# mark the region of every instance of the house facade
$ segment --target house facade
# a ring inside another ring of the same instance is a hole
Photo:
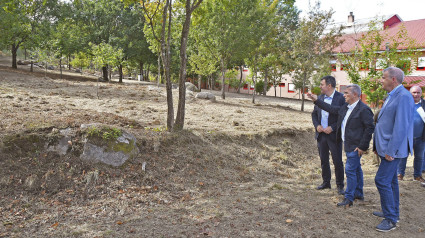
[[[385,35],[389,38],[396,36],[402,27],[406,30],[408,38],[414,39],[417,45],[416,49],[419,55],[418,59],[411,59],[411,73],[405,77],[405,87],[409,89],[411,86],[416,85],[421,87],[425,87],[425,19],[414,20],[410,21],[403,21],[397,14],[385,16],[377,22],[377,26],[381,29],[381,33]],[[367,30],[368,32],[369,22],[377,19],[365,19],[355,20],[352,12],[351,12],[346,23],[334,23],[345,27],[342,38],[343,42],[341,45],[334,49],[335,55],[339,53],[350,53],[358,45],[358,41]],[[272,86],[266,96],[272,96],[299,99],[301,95],[300,91],[295,89],[295,85],[292,83],[292,79],[290,75],[284,75],[281,82],[275,87]],[[331,69],[331,75],[336,78],[337,86],[337,91],[343,91],[347,85],[351,84],[347,72],[344,68],[344,64],[336,57],[329,61]],[[366,76],[370,68],[374,66],[376,70],[384,70],[379,68],[378,64],[373,65],[370,63],[367,65],[362,66],[361,72],[362,76]],[[253,94],[253,86],[247,84],[240,90],[243,93]],[[400,44],[396,50],[400,52],[406,49],[405,44]],[[381,46],[380,52],[385,52],[388,43],[384,42]],[[231,92],[236,90],[228,87],[225,90]],[[250,73],[245,69],[244,74],[244,78]]]

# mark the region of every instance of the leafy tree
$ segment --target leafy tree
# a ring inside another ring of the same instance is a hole
[[[383,99],[386,93],[382,88],[382,84],[378,81],[382,76],[382,70],[390,66],[400,67],[407,76],[414,66],[411,62],[416,62],[418,57],[417,46],[416,42],[411,38],[408,35],[404,25],[401,25],[395,36],[389,36],[388,31],[380,29],[377,21],[371,21],[369,24],[369,31],[360,33],[361,35],[357,41],[354,49],[348,54],[339,54],[338,59],[342,62],[351,82],[360,85],[364,94],[367,95],[367,102],[375,108],[379,106],[379,102]],[[400,46],[404,50],[399,50]],[[384,52],[381,48],[385,47]],[[366,71],[366,73],[361,73]]]
[[[205,2],[201,10],[202,14],[197,21],[197,43],[202,44],[205,49],[211,49],[211,55],[215,57],[220,66],[222,82],[222,98],[225,99],[225,93],[224,89],[225,81],[225,72],[229,67],[231,62],[246,58],[251,50],[255,49],[255,45],[263,35],[256,31],[258,26],[262,24],[262,20],[265,15],[262,1],[258,0],[249,1],[243,0],[210,0]]]
[[[40,32],[42,27],[51,23],[57,20],[52,13],[57,4],[57,0],[30,0],[32,1],[24,0],[6,0],[0,2],[0,42],[4,45],[11,47],[12,57],[12,68],[17,68],[17,50],[25,43],[28,47],[32,46],[36,46],[39,41],[43,40],[43,36]]]
[[[295,88],[299,90],[302,96],[302,100],[301,111],[304,111],[305,91],[312,83],[312,80],[315,75],[322,75],[324,71],[326,74],[330,74],[329,60],[332,54],[332,50],[339,44],[338,39],[341,33],[341,28],[337,29],[336,28],[326,31],[326,30],[329,25],[333,13],[332,10],[326,11],[320,10],[320,4],[318,2],[309,12],[307,17],[301,19],[299,26],[291,37],[292,37],[292,50],[290,53],[289,63],[293,70],[291,73],[295,87]]]

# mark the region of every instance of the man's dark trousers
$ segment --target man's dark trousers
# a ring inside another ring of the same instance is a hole
[[[336,183],[338,187],[344,187],[344,169],[342,159],[342,142],[337,142],[336,139],[335,132],[329,134],[323,133],[319,133],[317,140],[318,144],[318,148],[321,161],[322,175],[323,182],[330,184],[331,176],[331,172],[329,160],[329,150],[331,153],[333,162],[335,170]]]

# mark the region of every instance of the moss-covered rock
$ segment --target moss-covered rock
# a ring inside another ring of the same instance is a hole
[[[123,130],[116,128],[106,127],[99,125],[82,125],[82,130],[86,132],[85,142],[81,158],[86,160],[102,162],[103,163],[114,166],[120,166],[125,163],[128,159],[133,157],[139,153],[139,149],[136,145],[137,140],[133,135]]]

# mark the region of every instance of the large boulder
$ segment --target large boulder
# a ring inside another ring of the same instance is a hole
[[[215,95],[209,92],[199,92],[201,93],[197,93],[195,97],[196,98],[201,99],[205,99],[209,100],[214,101],[216,100]]]
[[[185,85],[187,91],[198,92],[199,92],[199,89],[193,84],[189,82],[186,82]]]
[[[125,163],[128,159],[132,158],[138,154],[139,150],[136,144],[137,140],[133,135],[123,130],[96,125],[82,125],[81,128],[86,134],[83,152],[80,157],[85,160],[100,162],[114,166],[120,166]]]

